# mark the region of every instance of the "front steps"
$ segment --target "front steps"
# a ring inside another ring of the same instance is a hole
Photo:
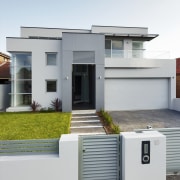
[[[100,119],[96,113],[96,111],[94,110],[77,110],[72,112],[71,129],[71,134],[78,134],[82,135],[95,134],[106,134],[102,125],[100,121]]]

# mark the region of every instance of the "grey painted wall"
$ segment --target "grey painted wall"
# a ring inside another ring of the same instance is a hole
[[[96,76],[96,91],[95,89],[96,97],[96,109],[97,111],[104,108],[104,41],[105,43],[104,35],[100,34],[87,34],[67,33],[63,33],[62,38],[62,110],[66,112],[68,112],[72,110],[72,72],[73,56],[73,52],[76,51],[94,51],[95,53]],[[83,64],[90,64],[85,61]]]

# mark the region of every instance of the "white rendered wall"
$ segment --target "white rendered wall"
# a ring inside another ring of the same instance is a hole
[[[148,132],[146,131],[139,133],[133,132],[123,132],[121,133],[122,141],[122,180],[153,180],[151,179],[158,180],[166,180],[166,137],[160,133],[156,131],[150,131]],[[150,141],[150,163],[148,164],[143,164],[141,163],[142,153],[142,141]]]
[[[78,136],[76,135],[62,135],[59,144],[59,157],[46,156],[27,156],[19,157],[21,156],[5,157],[0,157],[0,179],[3,180],[58,180],[78,180]]]
[[[151,109],[159,109],[166,108],[173,109],[174,107],[173,101],[176,96],[176,81],[175,76],[176,74],[175,67],[176,69],[175,60],[159,59],[110,59],[106,58],[105,63],[105,110],[128,110]]]
[[[27,38],[31,36],[38,37],[52,37],[56,38],[58,37],[62,37],[62,33],[65,32],[73,32],[77,33],[75,32],[82,33],[88,33],[91,31],[89,30],[70,29],[56,28],[49,28],[33,27],[21,27],[21,37],[23,37]]]
[[[49,40],[29,39],[7,38],[7,51],[12,52],[32,52],[32,100],[34,100],[38,102],[42,107],[46,107],[46,108],[50,107],[51,101],[56,98],[62,99],[61,98],[61,40]],[[56,52],[57,54],[57,65],[55,66],[47,66],[46,61],[46,52]],[[57,92],[46,92],[46,80],[57,80]]]
[[[115,33],[119,34],[117,33],[122,34],[148,34],[148,28],[142,27],[123,27],[107,26],[94,26],[93,24],[92,29],[92,33]]]

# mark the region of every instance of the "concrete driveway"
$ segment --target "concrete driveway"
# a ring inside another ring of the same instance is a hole
[[[109,112],[111,116],[113,119],[114,123],[118,124],[120,127],[121,131],[132,131],[135,129],[146,129],[148,125],[152,126],[152,128],[167,128],[180,127],[180,112],[166,109],[164,110],[148,110],[128,111],[111,111]]]

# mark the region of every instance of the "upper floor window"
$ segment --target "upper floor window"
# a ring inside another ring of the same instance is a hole
[[[48,65],[56,65],[57,63],[57,53],[46,53],[47,66]]]
[[[105,42],[105,53],[106,57],[123,57],[123,41],[119,40],[114,40],[106,39]]]
[[[133,41],[132,44],[132,57],[135,58],[142,58],[143,56],[143,42],[139,41]]]

